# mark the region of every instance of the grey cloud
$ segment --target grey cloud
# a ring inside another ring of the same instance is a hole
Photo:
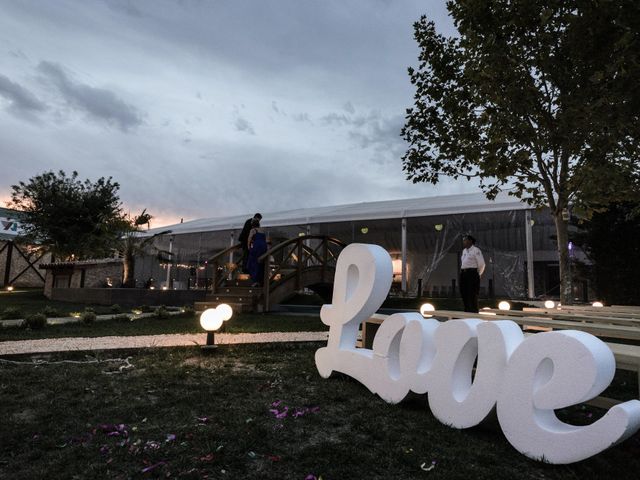
[[[351,114],[355,114],[355,109],[353,105],[350,101],[348,101],[343,105],[343,109],[349,113]]]
[[[388,147],[402,142],[400,132],[404,121],[403,116],[399,115],[394,117],[388,118],[376,119],[366,123],[366,127],[358,130],[350,130],[349,137],[356,141],[361,148],[368,148],[372,146],[382,145]]]
[[[14,50],[10,50],[9,53],[12,57],[23,60],[28,60],[28,58],[25,53],[21,50],[20,49],[16,49]]]
[[[0,74],[0,95],[10,102],[9,110],[13,113],[19,116],[30,116],[37,112],[41,112],[47,109],[46,104],[38,99],[34,94],[20,85],[12,81],[7,77]]]
[[[329,114],[321,117],[320,120],[324,123],[328,125],[348,125],[352,122],[350,118],[343,114],[333,113]]]
[[[311,122],[309,114],[307,112],[303,112],[301,113],[293,114],[292,117],[296,122]]]
[[[116,12],[123,13],[130,16],[139,18],[143,16],[142,12],[134,5],[132,1],[128,0],[105,0],[106,5],[112,10]]]
[[[236,130],[243,132],[245,132],[251,135],[255,135],[255,131],[253,127],[248,120],[242,117],[238,116],[234,123]]]
[[[66,102],[77,110],[86,113],[92,118],[112,124],[116,124],[121,130],[125,131],[142,123],[141,115],[136,108],[124,102],[112,91],[74,82],[66,73],[60,65],[52,62],[42,61],[38,66],[38,70],[48,78],[56,87]]]

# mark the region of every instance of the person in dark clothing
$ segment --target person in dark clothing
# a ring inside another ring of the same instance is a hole
[[[478,299],[480,284],[480,278],[485,268],[485,262],[482,253],[479,248],[475,246],[475,237],[466,234],[463,238],[463,244],[464,248],[461,259],[460,286],[460,290],[464,305],[464,312],[478,312]]]
[[[247,263],[249,255],[249,235],[252,229],[252,223],[255,219],[259,222],[262,218],[262,216],[260,213],[256,213],[252,218],[247,219],[239,236],[238,239],[242,246],[242,273],[249,273],[247,266]]]
[[[250,232],[248,240],[249,250],[249,255],[247,263],[247,268],[251,276],[253,282],[252,286],[254,287],[261,286],[263,284],[265,264],[259,260],[262,255],[267,252],[268,246],[266,236],[260,226],[259,220],[254,218],[252,222],[252,228]]]

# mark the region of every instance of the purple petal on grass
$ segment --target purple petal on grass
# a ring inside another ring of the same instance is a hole
[[[106,455],[110,453],[110,449],[109,446],[105,445],[102,445],[99,450],[99,451],[102,455]]]
[[[311,474],[310,474],[306,476],[304,480],[317,480],[317,477],[315,475]]]
[[[271,407],[278,407],[282,402],[282,400],[278,400],[274,402],[271,405]]]
[[[168,434],[166,439],[165,442],[171,442],[176,440],[176,435],[174,434]]]
[[[288,413],[288,407],[285,406],[283,411],[277,414],[276,417],[276,418],[281,419],[287,417]]]
[[[161,466],[166,465],[166,463],[167,462],[161,461],[157,463],[147,467],[142,470],[141,469],[141,473],[147,473]]]
[[[309,409],[310,413],[316,413],[320,411],[320,407],[318,406],[314,406],[316,407],[312,407]]]

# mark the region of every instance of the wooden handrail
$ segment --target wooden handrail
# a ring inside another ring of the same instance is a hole
[[[230,247],[225,250],[218,253],[209,259],[208,258],[207,263],[217,263],[217,262],[219,258],[229,254],[231,252],[241,248],[243,244],[239,243]]]
[[[262,255],[259,259],[259,261],[264,261],[267,257],[289,245],[295,243],[299,241],[311,240],[315,239],[326,240],[331,243],[333,243],[344,248],[348,245],[338,239],[337,238],[319,235],[305,235],[286,240],[273,247]]]

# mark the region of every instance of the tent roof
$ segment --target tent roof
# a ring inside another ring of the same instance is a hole
[[[300,225],[358,220],[390,219],[408,217],[421,217],[469,213],[494,212],[531,209],[530,206],[508,195],[499,195],[495,201],[490,201],[480,193],[370,202],[325,207],[307,208],[268,213],[263,213],[262,227]],[[226,217],[199,219],[149,230],[144,234],[154,234],[169,230],[174,234],[193,233],[241,229],[247,219],[253,216],[254,212],[246,214]]]

